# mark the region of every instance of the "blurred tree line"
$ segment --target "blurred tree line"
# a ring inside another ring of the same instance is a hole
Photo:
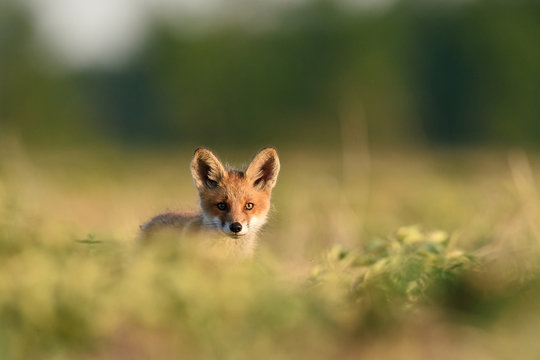
[[[156,21],[143,48],[123,66],[112,68],[67,69],[52,60],[35,40],[28,14],[13,2],[0,3],[0,131],[12,132],[30,144],[67,144],[102,141],[133,145],[184,144],[189,145],[222,143],[234,146],[267,143],[284,143],[330,145],[339,142],[343,108],[367,123],[370,141],[383,143],[502,144],[536,144],[540,138],[540,2],[515,0],[452,2],[401,1],[382,11],[350,11],[330,1],[316,1],[282,11],[273,27],[256,31],[240,24],[224,24],[195,35]]]

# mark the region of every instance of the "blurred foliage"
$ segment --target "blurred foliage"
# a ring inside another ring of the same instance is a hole
[[[179,164],[178,154],[167,151],[153,153],[117,150],[91,153],[68,151],[25,151],[24,147],[0,145],[0,359],[173,359],[184,358],[209,359],[327,359],[331,358],[394,359],[449,359],[510,358],[535,359],[538,353],[540,254],[537,229],[540,213],[533,180],[538,177],[539,157],[531,157],[532,169],[519,157],[511,157],[511,173],[496,153],[429,154],[379,153],[372,156],[372,183],[367,195],[354,183],[352,187],[341,181],[335,155],[325,151],[318,154],[282,153],[283,166],[273,200],[275,208],[252,263],[229,261],[185,242],[157,242],[147,247],[137,247],[134,241],[139,224],[156,212],[168,208],[196,206],[196,195],[188,171],[190,150]],[[414,220],[424,225],[394,228]],[[443,227],[452,232],[433,230]]]
[[[112,68],[66,69],[49,56],[42,46],[36,45],[28,15],[14,2],[4,2],[1,10],[0,66],[0,124],[4,130],[14,132],[30,143],[118,142],[128,144],[178,144],[191,145],[224,143],[238,146],[265,143],[334,145],[339,143],[344,112],[358,121],[367,121],[369,137],[373,142],[402,143],[430,142],[452,144],[474,143],[535,144],[540,134],[540,24],[540,8],[537,1],[485,1],[449,2],[399,1],[387,9],[379,11],[349,11],[330,1],[307,2],[301,6],[286,8],[276,17],[274,26],[255,30],[240,24],[219,24],[196,35],[165,23],[155,22],[145,46],[124,65]]]
[[[323,283],[329,279],[338,279],[345,283],[344,287],[350,290],[356,302],[362,303],[365,298],[377,298],[378,306],[384,306],[385,303],[405,307],[415,306],[418,302],[427,303],[437,289],[446,288],[466,271],[474,268],[474,256],[457,249],[449,248],[449,237],[446,233],[439,231],[428,233],[421,232],[417,226],[400,228],[395,235],[386,241],[379,239],[373,240],[366,245],[366,250],[362,252],[348,250],[340,246],[335,247],[329,251],[323,264],[313,270],[313,282],[318,283]],[[378,292],[378,296],[373,295]]]
[[[100,239],[92,235],[80,240],[36,238],[29,243],[25,228],[13,229],[9,222],[0,225],[0,260],[3,264],[0,276],[0,352],[5,359],[151,358],[244,359],[296,359],[300,358],[321,359],[366,354],[378,341],[391,340],[393,333],[420,321],[430,328],[445,327],[429,346],[439,346],[452,337],[456,327],[462,324],[477,326],[474,319],[485,311],[485,296],[497,300],[504,289],[506,301],[491,309],[484,336],[490,338],[499,318],[537,297],[537,284],[532,293],[528,284],[518,284],[511,278],[493,288],[486,288],[482,279],[491,280],[492,273],[479,270],[484,258],[472,261],[473,257],[449,245],[449,237],[443,232],[420,232],[417,227],[401,228],[386,241],[378,240],[367,244],[364,250],[350,250],[337,246],[325,253],[310,280],[294,277],[265,251],[260,252],[253,263],[229,261],[181,244],[164,242],[141,248],[111,239]],[[461,295],[462,284],[467,284],[469,309],[450,308],[453,296]],[[507,333],[504,342],[494,348],[508,349],[515,340]],[[464,349],[462,344],[449,352],[448,356],[458,356]],[[479,341],[474,350],[481,348],[482,336],[476,335],[471,340]],[[496,354],[497,350],[483,350],[485,356]],[[509,282],[515,284],[511,292],[504,286]],[[454,310],[460,310],[461,317],[452,318]],[[376,350],[369,358],[380,358],[381,354]],[[421,349],[426,341],[422,340],[414,345]],[[432,312],[440,314],[433,318]]]

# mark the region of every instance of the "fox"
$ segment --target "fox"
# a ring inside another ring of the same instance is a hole
[[[224,165],[213,152],[206,148],[200,147],[195,150],[191,163],[191,175],[199,196],[200,211],[168,212],[159,214],[155,216],[141,226],[139,238],[141,242],[147,242],[163,231],[172,232],[184,237],[192,236],[198,239],[203,239],[204,246],[216,248],[226,256],[243,257],[249,258],[253,256],[257,241],[258,234],[266,222],[271,205],[271,199],[272,191],[276,184],[280,168],[280,162],[276,148],[267,147],[258,151],[244,170],[235,169]]]

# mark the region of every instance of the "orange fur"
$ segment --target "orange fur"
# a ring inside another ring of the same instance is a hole
[[[250,256],[253,252],[258,232],[265,223],[270,207],[271,192],[276,182],[280,166],[279,160],[276,150],[272,148],[264,148],[256,154],[247,168],[243,171],[225,168],[221,162],[210,150],[199,148],[195,152],[191,165],[191,172],[200,197],[201,212],[170,212],[157,215],[141,227],[141,239],[145,240],[164,230],[172,231],[181,234],[204,234],[209,245],[223,245],[225,252]]]

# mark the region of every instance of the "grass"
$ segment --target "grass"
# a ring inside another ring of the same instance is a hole
[[[369,158],[355,153],[281,151],[282,171],[274,195],[275,210],[261,240],[255,260],[248,263],[231,262],[170,242],[139,249],[133,243],[140,222],[166,208],[195,208],[197,203],[188,168],[190,151],[143,153],[110,150],[87,152],[31,152],[14,143],[3,143],[0,164],[0,359],[327,359],[334,358],[451,359],[536,358],[540,350],[535,334],[540,330],[539,277],[538,197],[535,184],[540,157],[518,153],[470,150],[457,152],[373,151]],[[245,162],[246,155],[229,152],[222,157]]]

